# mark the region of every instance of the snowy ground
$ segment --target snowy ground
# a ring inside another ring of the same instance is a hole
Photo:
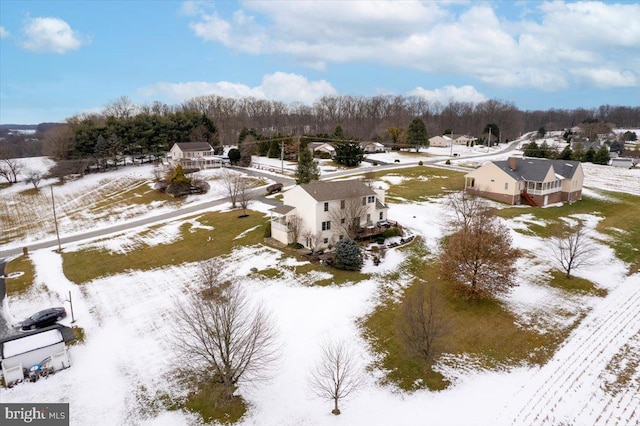
[[[504,300],[522,325],[543,331],[567,327],[584,317],[548,364],[540,368],[519,367],[504,371],[477,370],[471,365],[456,370],[444,364],[441,369],[455,380],[447,391],[407,393],[377,385],[378,371],[369,372],[360,391],[342,404],[342,416],[330,415],[331,403],[312,398],[306,391],[306,377],[317,356],[319,343],[330,337],[347,339],[355,344],[363,368],[374,356],[361,337],[355,321],[374,309],[380,284],[403,287],[402,279],[390,283],[385,273],[395,270],[404,259],[401,252],[390,250],[380,268],[368,263],[365,270],[374,274],[372,279],[350,285],[319,287],[306,285],[318,277],[311,274],[301,278],[290,272],[294,260],[265,246],[241,247],[230,253],[225,274],[239,278],[252,297],[263,302],[275,315],[284,354],[269,383],[254,387],[241,386],[240,390],[251,406],[241,425],[451,425],[608,424],[627,425],[640,423],[640,274],[626,276],[626,267],[607,246],[600,244],[596,265],[575,271],[610,293],[604,298],[571,294],[543,285],[549,267],[542,239],[512,232],[515,245],[527,253],[519,262],[518,288]],[[131,272],[96,280],[77,287],[62,274],[61,257],[50,249],[31,253],[36,269],[36,284],[29,294],[7,300],[9,320],[15,322],[39,307],[62,305],[71,290],[77,324],[86,330],[86,343],[69,348],[73,367],[34,384],[28,383],[0,392],[1,402],[70,402],[72,425],[170,425],[197,424],[197,417],[183,412],[168,412],[152,402],[160,395],[180,393],[171,378],[174,359],[169,345],[175,305],[191,282],[196,265],[182,264],[145,272]],[[447,214],[441,202],[406,203],[390,205],[390,215],[424,238],[428,247],[435,251],[438,238],[443,235]],[[585,166],[587,186],[639,194],[637,170],[618,179],[606,178],[620,169]],[[145,236],[147,244],[161,244],[175,237],[175,223],[168,223]],[[120,252],[135,249],[135,235],[126,235],[99,243],[106,249]],[[92,192],[92,183],[86,178],[55,190],[69,192],[69,199]],[[277,268],[285,272],[276,280],[249,274],[251,269]],[[532,217],[524,215],[506,223],[513,229],[525,227]],[[594,216],[583,216],[593,234],[598,219]],[[68,252],[86,247],[89,243],[80,243],[63,248]],[[75,224],[66,221],[64,231],[73,233]],[[108,218],[85,218],[100,222],[92,226],[100,226]],[[394,185],[392,178],[384,180],[386,185]],[[148,214],[143,209],[132,214]],[[93,185],[107,185],[94,180]],[[253,206],[264,211],[267,206]]]

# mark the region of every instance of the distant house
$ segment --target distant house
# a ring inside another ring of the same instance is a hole
[[[324,153],[328,154],[332,157],[333,157],[335,153],[335,149],[331,144],[327,143],[318,142],[308,143],[308,148],[309,148],[315,157],[317,153]]]
[[[453,137],[454,144],[459,145],[466,145],[472,143],[470,142],[474,142],[474,143],[478,141],[478,138],[469,136],[467,135],[455,135],[455,134],[451,137]],[[494,138],[498,138],[495,135]]]
[[[619,157],[615,157],[617,158],[611,158],[609,165],[613,166],[614,167],[631,168],[633,165],[633,159],[629,158]]]
[[[181,142],[173,145],[169,152],[168,159],[170,165],[174,167],[179,164],[186,169],[208,169],[222,167],[223,163],[223,158],[219,156],[214,156],[214,151],[210,144],[206,142]]]
[[[429,138],[430,147],[450,147],[451,145],[451,138],[447,135],[443,135],[441,136],[440,135]]]
[[[584,176],[582,165],[577,161],[554,160],[510,157],[508,160],[487,162],[479,168],[465,175],[465,190],[470,193],[512,205],[524,203],[537,206],[543,206],[563,201],[573,202],[581,199]]]
[[[0,360],[3,376],[6,384],[25,379],[23,370],[28,370],[35,366],[39,368],[50,368],[54,371],[70,367],[70,363],[65,344],[75,338],[71,329],[60,325],[55,325],[41,329],[27,332],[0,340]]]
[[[307,247],[324,248],[348,236],[344,233],[345,223],[351,223],[358,228],[375,227],[378,222],[387,220],[387,212],[388,208],[385,203],[385,189],[372,189],[360,180],[346,180],[337,182],[314,181],[307,184],[298,185],[283,194],[283,205],[272,209],[271,232],[272,238],[284,244],[299,243]],[[301,222],[299,228],[303,232],[299,232],[298,241],[293,241],[292,225],[298,217]],[[358,217],[349,217],[353,215]]]
[[[382,144],[378,142],[360,142],[360,146],[364,151],[366,153],[372,153],[385,152],[385,146]]]

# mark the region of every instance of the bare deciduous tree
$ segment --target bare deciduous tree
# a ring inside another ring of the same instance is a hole
[[[28,184],[32,184],[37,191],[42,178],[42,173],[38,171],[32,170],[27,173],[26,183]]]
[[[44,133],[43,140],[43,154],[52,157],[56,160],[68,160],[70,157],[75,147],[75,138],[73,130],[69,124],[62,124],[49,129]]]
[[[254,196],[250,189],[250,187],[248,183],[245,179],[241,179],[238,190],[238,201],[240,206],[243,210],[243,215],[247,215],[246,211],[250,203],[254,201]]]
[[[323,237],[321,232],[315,232],[315,234],[312,230],[306,229],[305,230],[302,235],[302,236],[306,241],[313,254],[318,248],[322,243]]]
[[[298,243],[299,238],[303,233],[303,229],[304,221],[300,216],[296,215],[287,216],[287,228],[292,237],[293,243],[294,244]]]
[[[226,192],[232,204],[232,208],[236,209],[236,204],[238,200],[242,179],[242,177],[237,173],[232,172],[225,170],[221,178]]]
[[[200,278],[210,282],[201,283],[214,286],[217,292],[204,291],[200,288],[189,293],[185,301],[178,305],[175,338],[175,348],[187,372],[199,378],[216,381],[223,386],[226,398],[231,399],[239,382],[254,383],[269,377],[269,366],[277,360],[279,351],[274,324],[270,315],[262,305],[251,305],[249,299],[236,282],[218,282],[212,278],[205,267]],[[204,290],[212,288],[207,286]]]
[[[436,349],[438,340],[444,333],[444,323],[442,318],[437,296],[433,286],[427,287],[426,283],[420,282],[407,292],[402,303],[397,325],[400,341],[407,352],[423,359],[427,364],[431,361]]]
[[[344,200],[339,207],[332,208],[330,212],[331,224],[339,233],[351,239],[355,239],[361,224],[362,218],[366,216],[367,206],[361,199],[352,198]]]
[[[451,225],[456,229],[467,229],[473,221],[488,215],[488,207],[485,201],[484,201],[478,197],[471,195],[463,191],[464,192],[454,193],[448,197],[448,205],[455,214],[455,218]]]
[[[560,227],[558,234],[552,238],[551,251],[563,270],[565,271],[567,280],[571,278],[571,272],[575,269],[581,266],[585,266],[591,263],[592,257],[596,252],[596,248],[590,240],[583,224],[580,223],[574,226]]]
[[[465,295],[470,298],[493,297],[500,293],[507,293],[514,285],[515,269],[514,265],[519,252],[511,247],[512,240],[507,227],[499,221],[498,217],[491,215],[483,203],[471,197],[464,195],[456,200],[460,200],[458,204],[453,204],[456,214],[456,218],[453,223],[454,233],[441,241],[442,251],[439,264],[441,276],[444,280],[458,285]]]
[[[23,165],[21,161],[17,159],[9,158],[2,156],[0,159],[0,176],[6,179],[10,183],[17,183],[17,175],[22,171]]]
[[[332,414],[337,415],[341,413],[339,407],[339,402],[347,397],[354,392],[361,386],[363,378],[363,372],[357,362],[357,358],[349,344],[344,341],[332,342],[334,341],[326,341],[321,348],[322,352],[319,360],[315,366],[311,371],[309,378],[309,390],[317,397],[335,402]]]

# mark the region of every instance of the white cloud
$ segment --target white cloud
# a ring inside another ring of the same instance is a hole
[[[640,47],[640,26],[632,24],[640,20],[640,4],[622,2],[617,4],[592,1],[566,3],[562,1],[531,3],[513,7],[528,8],[519,18],[497,15],[498,8],[492,3],[457,3],[406,1],[308,2],[296,1],[286,2],[250,1],[229,16],[222,16],[215,11],[189,6],[194,12],[190,27],[198,37],[222,44],[232,49],[252,54],[284,54],[293,57],[298,63],[321,70],[333,63],[374,62],[431,72],[470,76],[491,84],[506,87],[533,87],[546,90],[560,90],[572,84],[575,73],[571,70],[593,68],[617,77],[612,80],[610,86],[619,86],[622,82],[640,84],[640,74],[634,66]],[[606,79],[585,77],[579,82],[606,87]]]
[[[10,36],[10,34],[8,30],[7,30],[2,26],[0,26],[0,38],[5,38]]]
[[[73,30],[67,22],[58,18],[50,17],[29,18],[22,29],[24,37],[21,44],[25,49],[36,52],[51,52],[61,54],[71,50],[76,50],[84,44],[88,44],[89,40],[83,37],[77,32]]]
[[[338,94],[331,84],[324,80],[314,81],[309,81],[306,77],[289,73],[278,72],[264,76],[260,85],[253,87],[238,83],[224,82],[194,82],[176,83],[160,82],[138,89],[139,94],[146,97],[162,96],[174,102],[178,102],[194,97],[206,95],[215,95],[234,98],[253,97],[261,99],[277,100],[288,103],[298,102],[306,104],[311,104],[317,99],[325,95]]]
[[[595,69],[591,68],[571,69],[572,74],[580,78],[590,85],[603,88],[618,87],[632,87],[637,86],[638,82],[635,74],[630,71],[620,71],[604,68]]]
[[[452,101],[459,102],[464,102],[479,103],[485,101],[486,97],[472,86],[467,85],[459,87],[449,85],[433,90],[428,90],[421,87],[418,87],[408,93],[407,95],[421,97],[432,102],[439,102],[442,104],[447,104]]]

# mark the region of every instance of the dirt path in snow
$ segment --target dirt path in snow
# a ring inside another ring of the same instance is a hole
[[[515,397],[501,424],[527,425],[592,424],[604,424],[621,425],[640,424],[640,389],[632,384],[616,394],[605,391],[602,378],[609,374],[607,367],[615,355],[640,333],[640,273],[629,277],[607,296],[605,300],[590,312],[549,362],[536,372]]]

